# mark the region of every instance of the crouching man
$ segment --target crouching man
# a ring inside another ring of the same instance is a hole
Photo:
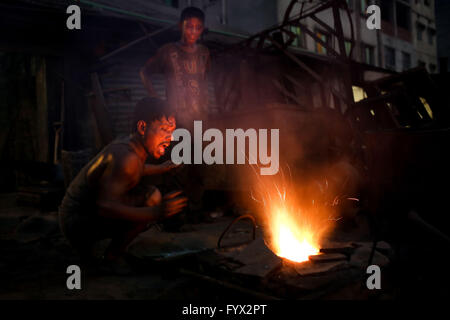
[[[60,225],[63,233],[69,242],[80,254],[82,261],[91,260],[93,246],[98,240],[110,238],[111,242],[104,255],[104,259],[114,264],[123,258],[126,248],[137,235],[146,230],[150,224],[171,216],[182,210],[186,203],[186,198],[181,196],[179,191],[162,196],[156,187],[138,185],[144,175],[160,174],[176,166],[169,162],[158,165],[145,164],[147,157],[157,159],[161,157],[171,142],[172,134],[176,127],[175,120],[164,101],[154,98],[146,98],[137,103],[133,123],[134,131],[129,137],[114,141],[107,146],[79,172],[68,188],[59,210]]]

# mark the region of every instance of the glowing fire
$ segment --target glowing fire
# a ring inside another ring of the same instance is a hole
[[[315,195],[308,192],[301,193],[302,189],[282,181],[278,184],[274,182],[264,183],[260,180],[261,183],[257,189],[259,197],[255,197],[253,193],[251,198],[262,205],[262,215],[264,226],[266,244],[275,254],[283,258],[296,262],[300,262],[307,261],[311,255],[316,255],[320,253],[320,244],[326,234],[331,228],[335,219],[331,218],[334,214],[331,206],[316,202],[313,200]]]
[[[317,236],[312,229],[305,225],[306,226],[301,227],[298,222],[289,215],[286,209],[278,209],[271,219],[270,224],[270,230],[271,246],[274,253],[281,257],[297,262],[307,261],[309,256],[319,254],[319,246],[317,242]]]
[[[274,248],[276,255],[296,262],[300,262],[308,260],[308,257],[319,253],[319,246],[317,243],[312,230],[302,229],[304,230],[299,229],[296,222],[283,210],[275,215],[272,222],[273,226],[270,227],[272,234],[272,245]]]

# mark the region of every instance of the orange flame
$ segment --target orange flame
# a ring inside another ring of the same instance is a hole
[[[307,261],[310,255],[315,255],[319,253],[319,245],[313,229],[309,228],[305,225],[302,229],[298,224],[298,222],[289,215],[286,209],[279,209],[270,221],[271,245],[274,251],[278,256],[297,262]]]
[[[264,192],[259,192],[262,196],[261,201],[254,199],[263,204],[263,212],[265,213],[264,226],[266,242],[269,248],[277,255],[283,258],[296,262],[300,262],[307,261],[311,255],[315,255],[319,254],[321,241],[330,229],[334,220],[329,218],[333,215],[331,207],[315,203],[312,199],[307,205],[305,201],[302,202],[295,196],[296,192],[289,192],[289,188],[286,184],[282,183],[280,188],[274,182],[274,191],[270,192],[269,188],[264,188]],[[313,196],[309,193],[308,197]]]

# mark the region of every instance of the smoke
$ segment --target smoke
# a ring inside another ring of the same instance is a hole
[[[362,178],[359,167],[356,163],[356,143],[350,126],[333,103],[334,110],[327,106],[317,107],[315,101],[322,101],[316,88],[317,84],[307,75],[300,72],[278,56],[259,55],[251,52],[247,52],[232,56],[228,55],[216,60],[215,73],[217,102],[226,112],[210,119],[209,126],[223,130],[230,128],[279,130],[279,173],[273,176],[262,176],[259,169],[263,164],[227,166],[227,180],[233,181],[233,188],[243,191],[237,201],[251,212],[255,212],[262,221],[267,221],[268,208],[258,198],[258,194],[268,201],[281,192],[280,188],[286,188],[286,194],[289,199],[289,206],[299,209],[314,224],[318,221],[327,221],[323,225],[331,225],[343,217],[352,217],[356,212],[346,199],[351,198],[359,198]],[[316,70],[325,71],[326,66],[317,66]],[[236,152],[248,152],[250,146],[246,145],[247,150]],[[267,150],[273,150],[270,145]]]

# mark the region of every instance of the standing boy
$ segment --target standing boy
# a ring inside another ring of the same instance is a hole
[[[169,105],[176,111],[177,123],[179,127],[189,129],[192,133],[193,121],[205,118],[207,112],[208,94],[208,88],[206,74],[210,64],[210,56],[208,48],[202,45],[197,43],[204,29],[204,13],[199,9],[195,7],[187,7],[182,11],[179,23],[181,34],[181,40],[174,43],[169,43],[161,47],[154,56],[150,58],[140,72],[141,78],[150,96],[156,96],[151,83],[151,75],[157,73],[164,73],[166,80],[166,94]]]
[[[194,120],[203,120],[207,118],[208,108],[208,86],[206,74],[210,67],[210,54],[208,48],[197,43],[204,29],[205,14],[197,7],[186,7],[181,14],[179,24],[181,35],[180,41],[163,45],[146,63],[140,72],[141,79],[150,96],[157,96],[151,84],[151,76],[156,73],[164,73],[166,80],[166,95],[168,103],[174,111],[178,127],[188,129],[193,135],[193,128]],[[189,199],[189,208],[191,212],[199,212],[202,206],[203,188],[202,170],[197,165],[184,166],[178,173],[177,179],[181,184]],[[196,220],[200,217],[190,216]]]

